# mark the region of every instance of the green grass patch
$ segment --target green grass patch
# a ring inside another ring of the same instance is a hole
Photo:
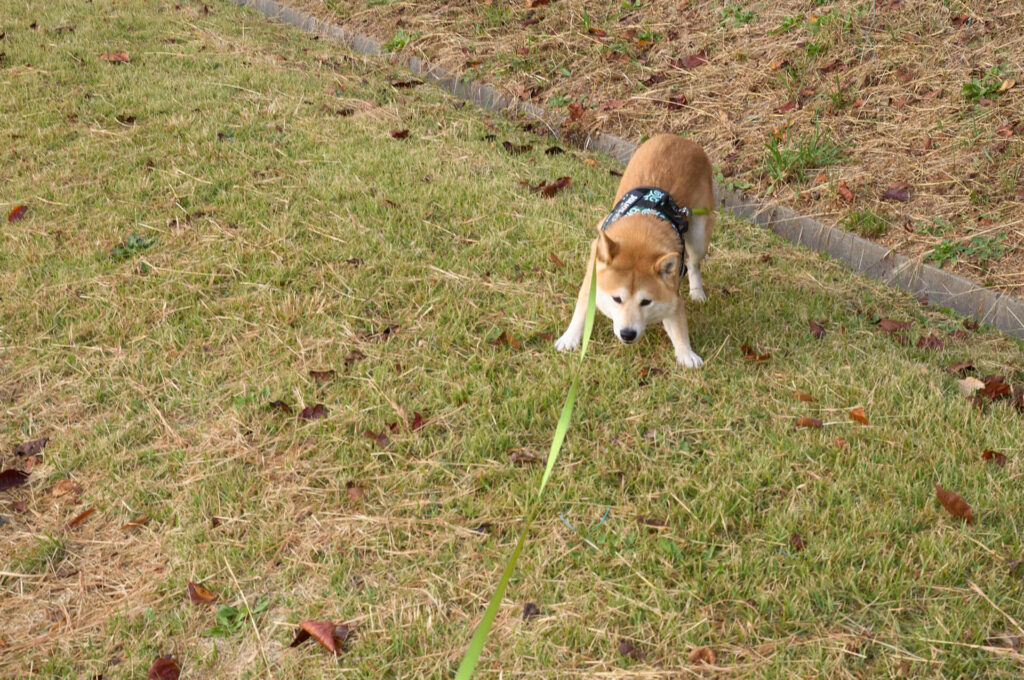
[[[937,262],[937,266],[941,267],[948,262],[955,262],[961,257],[970,259],[983,265],[988,261],[1001,257],[1007,252],[1008,247],[1005,243],[1006,235],[1001,233],[996,235],[981,235],[973,237],[968,241],[953,241],[945,240],[941,242],[926,256],[925,260]]]
[[[843,219],[841,223],[844,228],[869,238],[874,238],[882,235],[888,231],[888,223],[886,219],[870,210],[860,209],[855,210],[851,210]]]
[[[844,158],[843,145],[835,141],[829,132],[816,127],[815,130],[804,134],[797,138],[787,138],[784,142],[775,137],[765,144],[765,152],[762,159],[762,171],[769,177],[772,184],[803,181],[808,170],[823,168],[838,162]]]

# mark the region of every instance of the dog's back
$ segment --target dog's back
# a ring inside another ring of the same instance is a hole
[[[715,206],[711,177],[712,171],[711,162],[701,147],[693,142],[673,134],[658,134],[643,143],[631,158],[620,182],[615,199],[615,204],[629,191],[640,186],[651,186],[667,191],[679,206],[693,209],[712,210]]]

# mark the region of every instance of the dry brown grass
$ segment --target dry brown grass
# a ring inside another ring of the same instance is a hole
[[[586,112],[579,124],[636,140],[660,130],[687,134],[705,145],[727,181],[747,183],[806,214],[841,223],[850,211],[870,211],[889,225],[878,241],[912,257],[925,257],[937,246],[998,237],[1006,252],[1000,257],[961,257],[951,265],[958,274],[1018,296],[1024,294],[1024,112],[1024,11],[1017,0],[939,3],[931,0],[730,2],[713,1],[643,2],[630,12],[619,2],[560,0],[547,4],[503,0],[475,3],[443,1],[373,3],[350,0],[294,0],[298,4],[384,42],[391,40],[399,29],[414,37],[404,49],[457,72],[476,76],[516,96],[550,104],[553,98],[583,102]],[[784,143],[818,128],[845,146],[846,160],[809,173],[805,180],[773,185],[763,173],[764,144],[774,138]],[[978,105],[964,98],[961,86],[999,64],[1005,68],[1001,78],[1020,81],[1013,88]],[[885,200],[881,194],[895,182],[909,184],[910,202]],[[708,63],[687,69],[678,60],[704,52]],[[849,203],[836,190],[844,181],[856,197]],[[779,31],[788,19],[803,17],[791,30]],[[728,9],[753,13],[746,24]]]

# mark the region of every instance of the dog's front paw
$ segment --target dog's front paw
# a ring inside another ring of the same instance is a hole
[[[676,353],[677,362],[683,366],[690,369],[700,368],[704,363],[701,357],[691,350]]]
[[[691,299],[697,302],[703,303],[707,300],[707,296],[704,291],[702,287],[698,287],[694,288],[690,288],[689,293]]]
[[[558,351],[567,352],[577,349],[580,345],[582,337],[582,333],[575,333],[571,331],[568,331],[555,341],[555,346]]]

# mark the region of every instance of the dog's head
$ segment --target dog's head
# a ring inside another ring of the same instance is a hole
[[[631,344],[641,337],[649,324],[661,321],[675,312],[678,301],[678,290],[682,260],[682,253],[655,246],[645,239],[631,239],[613,240],[603,230],[598,237],[596,247],[597,273],[597,308],[612,320],[615,335],[625,344]]]

